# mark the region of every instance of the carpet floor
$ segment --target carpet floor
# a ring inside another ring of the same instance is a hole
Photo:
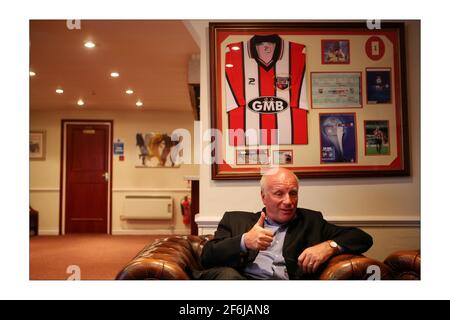
[[[66,235],[64,236],[36,236],[30,238],[30,272],[29,276],[30,280],[66,280],[70,277],[75,275],[73,270],[79,270],[79,280],[113,280],[121,269],[147,244],[155,239],[166,236],[162,235],[128,236],[102,235]]]

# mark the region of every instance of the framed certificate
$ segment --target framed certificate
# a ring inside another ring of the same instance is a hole
[[[361,72],[311,72],[311,93],[312,101],[311,108],[362,108],[361,97]]]

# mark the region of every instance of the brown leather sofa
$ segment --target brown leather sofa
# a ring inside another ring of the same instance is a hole
[[[156,240],[145,247],[118,273],[115,280],[190,280],[192,269],[201,270],[200,257],[204,244],[213,236],[188,236],[173,236]],[[315,279],[326,280],[355,280],[378,279],[387,280],[402,279],[415,280],[420,279],[420,251],[400,251],[392,254],[383,262],[360,255],[342,254],[331,258],[315,275]]]
[[[401,251],[395,252],[391,254],[384,260],[384,264],[388,266],[392,271],[394,278],[400,280],[420,280],[420,267],[421,259],[419,250],[414,250],[410,251]]]

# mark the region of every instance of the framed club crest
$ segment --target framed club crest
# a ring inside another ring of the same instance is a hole
[[[277,165],[291,168],[299,177],[336,177],[409,175],[409,167],[405,68],[404,24],[381,22],[382,29],[369,29],[365,22],[327,23],[241,23],[210,23],[211,107],[211,128],[214,133],[212,140],[212,179],[259,179],[264,168]],[[367,152],[367,125],[380,119],[390,124],[389,139],[389,153],[382,149],[375,158]],[[259,153],[253,150],[264,150],[264,161],[259,160]],[[247,160],[255,158],[259,161]]]

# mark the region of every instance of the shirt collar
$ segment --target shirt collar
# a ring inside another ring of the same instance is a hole
[[[276,222],[269,218],[266,212],[266,208],[265,207],[260,211],[266,213],[265,221],[268,225],[278,227],[282,227],[286,226],[296,219],[297,218],[297,214],[295,214],[293,218],[289,221],[285,223],[281,224]]]

